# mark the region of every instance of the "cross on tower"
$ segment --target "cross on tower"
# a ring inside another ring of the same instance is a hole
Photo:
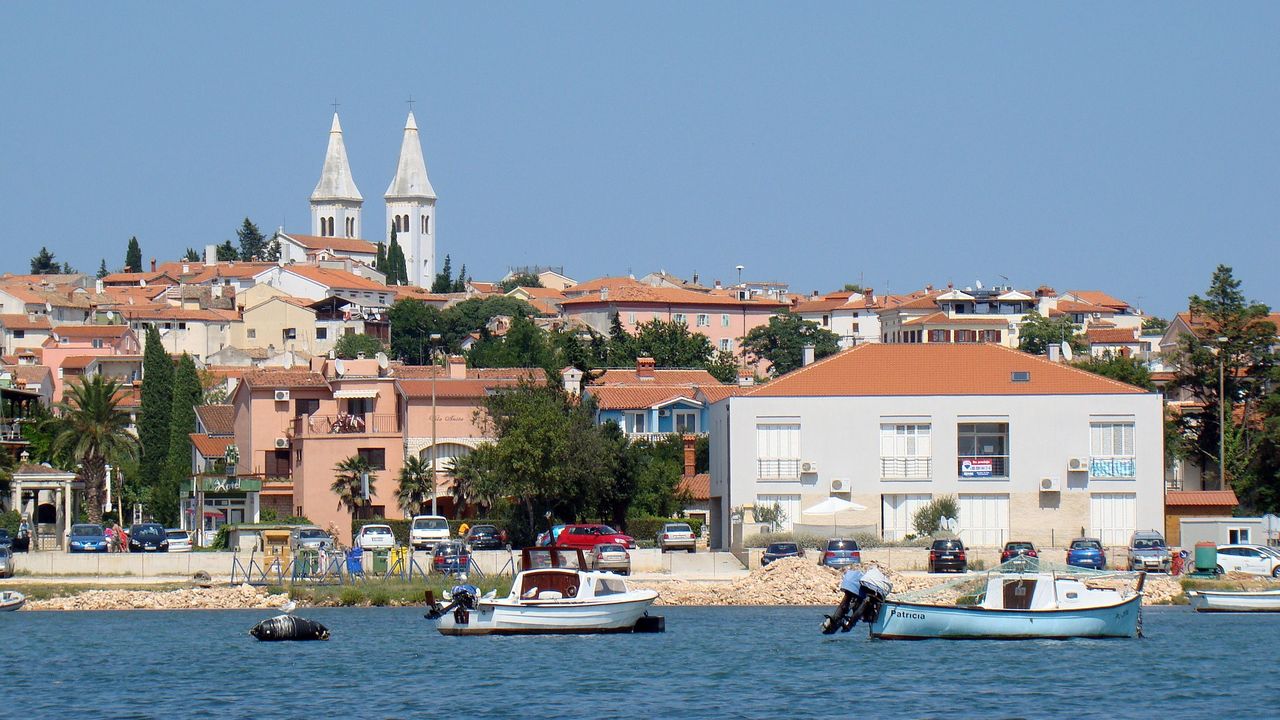
[[[334,109],[335,114],[337,113],[339,105],[339,103],[336,97],[332,105]]]
[[[409,99],[406,101],[409,106],[410,112],[412,113],[414,108],[413,107],[415,102],[413,99],[411,94],[410,93]]]

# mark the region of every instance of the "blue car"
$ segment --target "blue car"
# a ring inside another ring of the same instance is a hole
[[[431,571],[445,574],[467,573],[470,563],[471,555],[470,551],[464,543],[457,541],[451,541],[437,544],[433,550],[432,554]]]
[[[820,559],[819,564],[838,569],[844,569],[852,565],[856,565],[861,563],[860,547],[854,539],[830,539]]]
[[[1096,538],[1079,538],[1072,540],[1067,551],[1067,565],[1102,570],[1106,569],[1107,559],[1101,541]]]
[[[102,525],[94,524],[76,524],[71,527],[69,547],[69,552],[108,552],[108,542]]]

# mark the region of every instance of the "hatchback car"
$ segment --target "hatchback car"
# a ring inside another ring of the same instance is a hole
[[[603,543],[596,546],[591,552],[590,561],[592,569],[604,571],[611,571],[623,575],[629,575],[631,566],[631,560],[626,548],[619,544],[613,543]]]
[[[354,546],[366,550],[386,550],[392,548],[396,545],[394,535],[389,525],[381,524],[370,524],[362,527],[353,542]]]
[[[656,544],[661,552],[665,552],[669,550],[684,550],[690,553],[696,552],[696,537],[690,525],[686,523],[666,523],[661,530],[657,533]]]
[[[1034,547],[1033,543],[1024,541],[1012,541],[1005,544],[999,560],[1002,564],[1012,559],[1019,557],[1038,558],[1038,552]]]
[[[14,544],[14,539],[8,529],[0,528],[0,548],[7,548],[12,549]]]
[[[447,541],[436,544],[432,551],[431,570],[438,573],[446,574],[465,573],[469,567],[471,556],[470,551],[462,541]]]
[[[328,533],[316,526],[295,527],[291,532],[289,542],[291,550],[296,551],[301,549],[318,550],[331,550],[334,546],[334,540]]]
[[[834,568],[841,569],[854,565],[861,564],[860,548],[857,542],[851,539],[829,539],[825,550],[820,557],[819,564]]]
[[[192,552],[192,547],[191,535],[188,531],[178,528],[170,528],[166,530],[166,537],[169,543],[169,552]]]
[[[84,552],[99,552],[104,553],[109,551],[108,543],[103,526],[99,524],[74,524],[71,529],[69,540],[69,552],[75,553]]]
[[[1068,565],[1102,570],[1106,568],[1107,562],[1105,551],[1100,540],[1096,538],[1078,538],[1071,541],[1066,554],[1066,560]]]
[[[614,543],[622,545],[629,549],[634,549],[636,545],[635,540],[630,536],[619,532],[607,525],[599,524],[571,524],[565,526],[556,540],[557,546],[570,547],[575,547],[587,552],[602,543]]]
[[[0,578],[10,578],[14,576],[15,569],[13,557],[13,553],[10,547],[6,546],[0,546]]]
[[[1127,564],[1130,571],[1162,572],[1169,573],[1171,568],[1172,557],[1161,533],[1154,531],[1139,531],[1132,534],[1127,553]]]
[[[1223,545],[1217,547],[1217,568],[1219,572],[1236,572],[1280,578],[1280,559],[1260,546],[1244,545]]]
[[[466,534],[465,541],[473,550],[495,550],[502,549],[505,545],[505,533],[492,524],[482,524],[471,527]]]
[[[142,523],[131,526],[128,532],[128,540],[129,552],[169,552],[169,543],[163,526],[157,523]]]
[[[767,546],[764,551],[761,558],[761,565],[766,566],[776,560],[788,557],[803,557],[804,551],[796,542],[777,542]]]
[[[961,540],[953,538],[935,540],[930,547],[928,562],[928,572],[933,573],[948,572],[967,573],[967,562],[966,549]]]

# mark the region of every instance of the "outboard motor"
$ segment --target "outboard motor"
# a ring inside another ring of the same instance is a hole
[[[321,623],[285,614],[264,620],[256,625],[249,631],[250,635],[261,641],[295,641],[328,640],[330,636],[329,630]]]
[[[847,633],[860,619],[871,622],[878,616],[882,602],[892,592],[892,586],[887,577],[874,566],[865,571],[850,569],[843,575],[840,587],[842,598],[833,615],[826,615],[821,627],[823,634],[832,634],[839,630]]]
[[[470,584],[459,584],[450,589],[450,601],[448,605],[442,606],[434,600],[434,596],[428,590],[428,601],[429,611],[424,617],[433,620],[438,619],[452,611],[455,615],[455,620],[460,624],[466,623],[468,618],[468,611],[475,610],[480,593],[478,587]]]

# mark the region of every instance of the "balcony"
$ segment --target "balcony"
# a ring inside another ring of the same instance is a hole
[[[793,480],[800,478],[801,459],[778,459],[762,458],[757,460],[757,477],[762,480]]]
[[[931,479],[931,457],[903,456],[905,457],[881,457],[881,479]]]
[[[398,414],[370,414],[358,415],[341,413],[337,415],[316,415],[302,416],[295,418],[290,429],[292,437],[301,438],[331,437],[353,435],[384,435],[401,433]]]
[[[1136,475],[1136,456],[1109,456],[1097,457],[1090,457],[1089,477],[1100,479],[1134,479]]]
[[[686,433],[678,432],[668,432],[664,433],[658,432],[625,432],[627,439],[634,442],[644,440],[652,442],[659,442],[674,435],[680,436],[685,435],[692,435],[702,437],[708,434],[704,432],[690,432]]]
[[[1008,479],[1009,455],[987,455],[985,456],[959,456],[957,462],[957,474],[962,479],[992,478],[999,479]]]

